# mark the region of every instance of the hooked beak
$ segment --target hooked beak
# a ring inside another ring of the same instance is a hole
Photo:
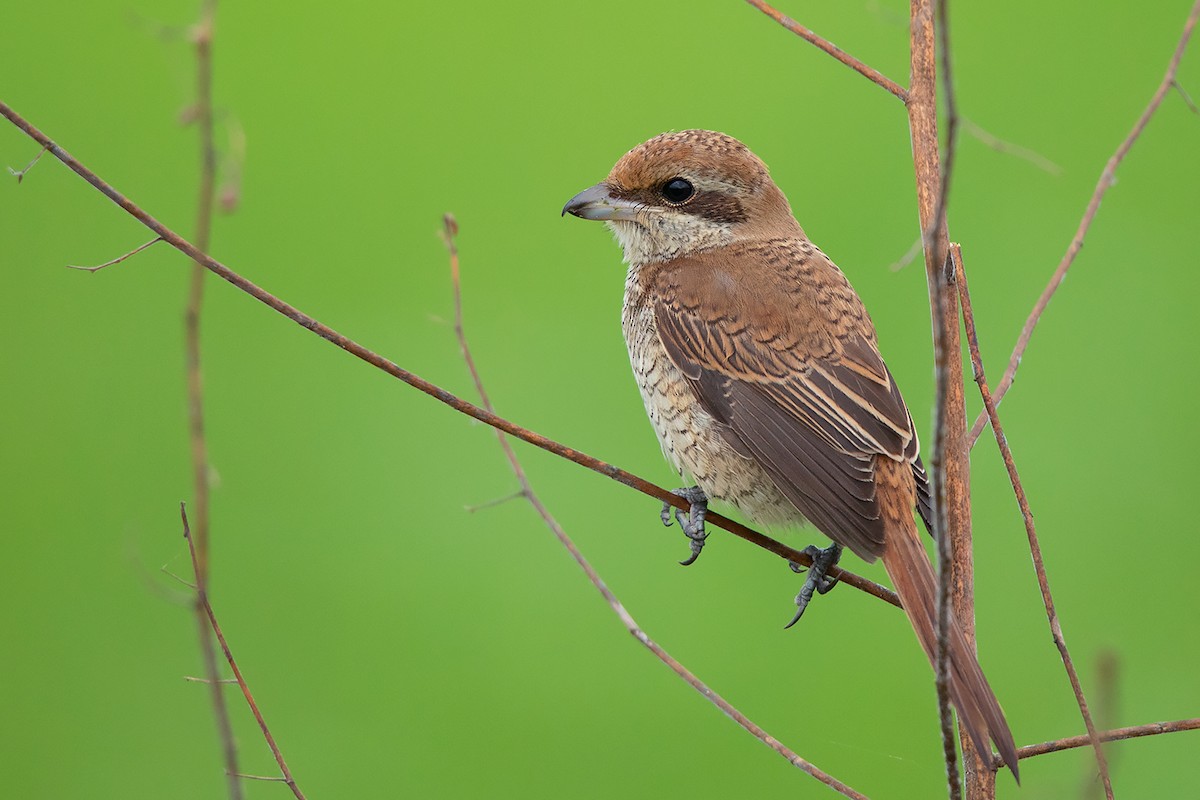
[[[636,203],[614,196],[607,183],[600,183],[581,192],[567,202],[562,209],[562,216],[568,213],[587,220],[616,220],[633,221],[638,207]]]

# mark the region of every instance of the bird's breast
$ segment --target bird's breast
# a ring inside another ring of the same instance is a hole
[[[688,380],[670,359],[658,335],[653,301],[644,284],[641,267],[632,266],[627,277],[622,323],[632,368],[646,411],[666,458],[684,479],[694,481],[710,498],[734,505],[755,523],[772,527],[802,524],[804,519],[757,462],[741,455],[726,440],[721,424],[701,406]]]

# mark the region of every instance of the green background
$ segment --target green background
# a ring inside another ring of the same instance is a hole
[[[317,318],[455,393],[473,394],[454,340],[448,264],[438,233],[443,211],[460,220],[465,310],[476,357],[501,414],[663,484],[673,484],[631,382],[617,317],[623,280],[619,251],[602,226],[558,217],[564,200],[602,178],[624,150],[664,130],[709,126],[739,136],[767,161],[809,235],[848,273],[876,318],[883,350],[924,433],[931,418],[932,372],[922,269],[889,270],[918,236],[906,116],[898,101],[740,2],[368,3],[228,3],[219,9],[215,54],[220,147],[240,128],[246,140],[240,208],[215,220],[213,256]],[[632,641],[526,503],[463,511],[514,491],[515,483],[490,431],[339,351],[215,278],[209,281],[203,341],[213,470],[213,604],[292,769],[309,797],[827,797],[831,794],[740,730]],[[149,239],[146,231],[49,157],[23,181],[0,180],[0,449],[0,642],[0,793],[17,798],[220,797],[225,791],[206,689],[182,678],[202,671],[184,589],[160,571],[189,572],[176,504],[191,497],[181,348],[188,261],[163,245],[93,276],[63,266],[101,263]],[[1121,170],[1071,275],[1045,317],[1002,414],[1036,517],[1068,644],[1105,725],[1133,724],[1200,714],[1197,489],[1199,118],[1172,92]],[[659,528],[656,502],[538,450],[517,446],[536,489],[642,626],[716,690],[797,752],[874,798],[944,796],[931,674],[901,613],[848,588],[820,600],[797,629],[783,632],[799,582],[777,559],[718,531],[696,567],[675,566],[687,550],[677,531]],[[964,246],[990,377],[997,379],[1025,316],[1066,248],[1102,167],[1155,90],[1189,9],[1183,0],[1142,5],[1019,1],[952,8],[960,111],[973,122],[1062,166],[1057,176],[965,137],[954,185],[950,231]],[[190,234],[198,170],[195,133],[178,122],[192,95],[191,1],[6,5],[0,97],[166,224]],[[1047,627],[1019,515],[991,438],[973,452],[981,657],[1022,745],[1083,730]],[[901,83],[907,83],[906,5],[887,2],[789,4],[783,9]],[[1180,797],[1194,792],[1200,733],[1116,743],[1109,751],[1119,797]],[[1082,749],[1024,762],[1022,798],[1080,797],[1091,757]],[[275,765],[234,689],[229,692],[245,772],[272,775]],[[38,151],[17,129],[0,124],[0,162],[19,168]],[[1110,652],[1119,666],[1111,704],[1098,685],[1098,662]],[[1200,42],[1180,70],[1181,84],[1200,96]],[[284,786],[248,784],[248,797],[284,797]],[[849,567],[883,581],[882,570],[850,559]],[[1019,796],[1004,774],[999,796]]]

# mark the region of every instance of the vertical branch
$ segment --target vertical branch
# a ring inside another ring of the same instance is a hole
[[[964,435],[966,424],[957,300],[945,268],[948,243],[938,147],[938,131],[936,111],[936,56],[933,0],[911,0],[911,74],[907,108],[909,118],[918,201],[933,324],[934,351],[938,360],[939,390],[935,416],[934,450],[931,465],[934,494],[935,533],[941,555],[948,548],[949,560],[940,564],[941,579],[951,581],[950,591],[954,613],[969,643],[974,643],[973,578],[971,543],[968,452]],[[944,675],[946,617],[939,612],[939,684]],[[972,765],[979,759],[968,737],[962,736],[965,763]],[[947,759],[952,798],[957,792],[957,769]],[[946,705],[943,692],[939,692],[939,707]]]
[[[193,480],[194,536],[188,539],[195,552],[196,595],[195,612],[204,664],[209,684],[215,721],[221,742],[230,799],[239,800],[243,796],[238,767],[238,754],[217,665],[208,615],[209,537],[209,467],[204,429],[203,387],[201,365],[200,326],[206,268],[200,262],[193,262],[187,303],[184,314],[187,401]],[[216,0],[203,0],[199,19],[193,30],[197,69],[194,118],[199,130],[200,169],[195,236],[196,246],[204,253],[209,247],[215,188],[216,160],[213,136],[212,71],[211,50],[215,19]]]
[[[200,344],[200,329],[205,269],[201,263],[194,261],[185,312],[186,368],[187,376],[189,428],[192,456],[194,490],[193,511],[197,552],[201,574],[207,576],[209,536],[209,469],[204,431],[203,391]],[[199,133],[200,169],[194,242],[199,251],[208,252],[215,192],[216,158],[213,132],[212,71],[211,52],[216,0],[204,0],[200,18],[193,31],[197,68],[197,92],[194,114]]]

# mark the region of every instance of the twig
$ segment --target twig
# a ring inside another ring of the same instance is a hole
[[[158,242],[163,240],[162,236],[158,236],[153,239],[116,258],[96,266],[67,265],[68,268],[93,273],[110,266],[118,264],[148,248]]]
[[[1062,175],[1062,169],[1059,165],[1031,149],[1003,140],[987,131],[974,122],[964,117],[959,118],[966,132],[994,151],[1012,156],[1027,161],[1042,170],[1054,176]]]
[[[355,342],[266,291],[209,256],[146,212],[102,179],[4,103],[0,101],[0,113],[37,142],[49,145],[50,152],[74,172],[173,247],[248,294],[299,325],[338,347],[461,413],[506,432],[535,446],[606,476],[642,493],[686,511],[689,507],[686,500],[640,477],[530,430],[463,400]],[[811,557],[717,513],[709,512],[706,521],[785,559],[811,566]],[[831,569],[829,574],[841,581],[898,607],[900,602],[893,591],[843,569]]]
[[[810,30],[761,0],[747,0],[748,3],[777,22],[785,28],[861,74],[903,101],[907,102],[908,91],[876,70],[868,66]]]
[[[1099,774],[1103,783],[1107,800],[1113,800],[1113,792],[1106,759],[1077,673],[1068,649],[1052,596],[1041,550],[1028,500],[1017,471],[1011,449],[1004,434],[995,403],[984,372],[966,277],[959,245],[951,245],[951,254],[956,267],[958,288],[975,377],[1022,515],[1041,593],[1053,639],[1058,649],[1094,750]]]
[[[1171,88],[1176,85],[1176,74],[1184,52],[1200,15],[1200,0],[1196,1],[1190,12],[1163,79],[1146,107],[1127,136],[1107,162],[1072,240],[1065,254],[1026,320],[995,393],[996,405],[1000,403],[1011,386],[1023,355],[1029,344],[1031,337],[1051,299],[1061,285],[1080,250],[1105,194],[1115,181],[1116,170],[1141,134]],[[970,431],[969,439],[971,446],[977,441],[988,421],[986,410],[977,417]]]
[[[498,441],[521,488],[517,495],[526,498],[561,544],[568,552],[631,635],[681,678],[757,739],[783,757],[792,765],[846,797],[865,800],[865,796],[820,769],[784,745],[758,726],[671,656],[642,630],[535,493],[505,433],[496,428]],[[461,353],[483,406],[489,411],[494,410],[475,363],[463,327],[462,296],[458,252],[455,240],[458,228],[452,215],[446,214],[444,218],[444,240],[449,252],[454,304],[454,328]]]
[[[1200,114],[1200,110],[1189,94],[1177,80],[1172,80],[1172,86],[1182,97],[1187,107],[1195,114]]]
[[[211,615],[207,594],[209,567],[209,466],[204,428],[204,402],[201,363],[200,327],[205,271],[202,265],[194,261],[184,315],[185,361],[188,424],[193,485],[193,509],[196,522],[193,555],[197,587],[195,611],[202,653],[210,685],[214,719],[221,745],[231,800],[241,800],[243,791],[239,776],[237,747],[218,675],[208,619]],[[196,60],[196,98],[192,110],[199,132],[200,170],[196,214],[195,238],[197,247],[204,252],[209,249],[216,163],[213,139],[212,66],[212,40],[215,22],[216,0],[203,0],[199,18],[192,31]],[[194,538],[189,535],[189,548]]]
[[[22,182],[24,177],[38,162],[47,150],[48,146],[44,145],[28,164],[20,170],[15,170],[11,167],[7,167],[8,171],[17,179],[18,185]]]
[[[1108,742],[1171,733],[1200,730],[1200,717],[1166,722],[1159,722],[1104,731],[1098,734],[1099,741]],[[1017,750],[1018,759],[1023,759],[1091,745],[1093,739],[1088,735],[1079,735],[1022,747]],[[993,762],[993,767],[999,769],[1004,765],[998,757]]]
[[[304,796],[292,776],[284,758],[273,737],[234,658],[213,610],[201,578],[197,549],[189,524],[185,504],[181,502],[180,509],[184,537],[187,542],[194,572],[197,578],[197,598],[226,659],[251,711],[254,716],[282,774],[282,780],[288,784],[297,800],[305,800]],[[240,774],[235,772],[229,775],[235,782]],[[219,691],[219,686],[213,687]]]
[[[895,262],[889,265],[889,269],[894,272],[899,271],[911,264],[923,250],[923,236],[918,236],[914,241],[911,247]]]

